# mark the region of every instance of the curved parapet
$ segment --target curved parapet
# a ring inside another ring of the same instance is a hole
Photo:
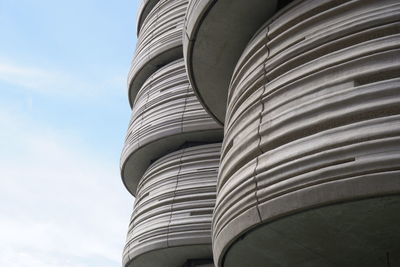
[[[138,186],[136,202],[130,225],[123,257],[123,267],[156,267],[161,266],[170,267],[183,266],[186,261],[193,259],[204,259],[208,262],[212,259],[211,238],[211,224],[212,214],[215,203],[216,183],[218,171],[221,143],[189,147],[167,155],[154,162],[145,173]]]
[[[400,3],[396,0],[372,1],[308,1],[295,2],[275,16],[257,33],[246,48],[235,69],[230,85],[216,206],[213,221],[213,240],[214,258],[219,266],[384,266],[387,252],[394,261],[400,260],[400,233],[398,229],[400,214],[394,211],[400,207]]]
[[[184,18],[187,7],[188,0],[160,0],[152,9],[144,21],[139,34],[135,54],[128,77],[129,97],[131,107],[135,99],[136,95],[143,84],[156,70],[172,61],[182,58],[182,37]]]
[[[189,6],[185,21],[184,50],[185,59],[191,84],[203,105],[206,109],[220,124],[224,123],[226,104],[226,98],[231,76],[236,63],[246,45],[257,30],[276,10],[278,6],[278,0],[248,0],[244,1],[220,0],[191,0]]]
[[[141,0],[141,2],[138,9],[137,18],[137,34],[139,35],[141,28],[145,19],[146,19],[150,12],[160,0]]]
[[[190,142],[212,142],[221,141],[222,137],[222,128],[206,113],[194,94],[188,81],[183,60],[180,59],[165,66],[154,73],[143,85],[137,95],[132,113],[132,116],[121,158],[121,166],[122,178],[127,189],[134,195],[140,178],[152,161],[172,151],[177,149],[185,143]]]

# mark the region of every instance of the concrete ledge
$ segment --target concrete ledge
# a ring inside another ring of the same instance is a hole
[[[146,19],[150,12],[160,0],[141,0],[140,6],[139,6],[137,14],[137,35],[139,35],[141,27],[145,19]]]
[[[222,140],[222,129],[204,110],[195,96],[187,78],[185,67],[182,58],[165,66],[153,73],[138,92],[132,112],[132,116],[127,135],[124,148],[121,157],[121,174],[123,181],[129,192],[134,195],[136,194],[136,188],[143,174],[152,161],[164,155],[177,149],[185,143],[190,142],[216,142]]]
[[[192,85],[198,97],[205,108],[220,124],[224,124],[228,88],[232,73],[236,63],[247,43],[258,29],[275,11],[277,7],[277,0],[249,0],[243,1],[221,0],[194,0],[190,2],[185,23],[184,48],[184,55],[189,76]]]
[[[212,258],[211,241],[211,222],[213,209],[215,204],[216,187],[221,143],[215,144],[199,145],[182,149],[166,155],[151,164],[144,174],[139,184],[136,197],[134,211],[132,216],[123,258],[123,266],[148,267],[164,266],[168,267],[183,266],[188,259]]]
[[[398,228],[400,221],[400,194],[377,198],[371,198],[326,206],[312,209],[274,221],[260,225],[248,231],[230,245],[220,266],[231,267],[252,266],[256,267],[271,266],[298,266],[321,267],[354,266],[364,266],[368,267],[383,266],[396,266],[400,264],[400,232]],[[331,188],[335,190],[342,188]]]
[[[166,267],[172,267],[183,266],[187,260],[196,257],[208,257],[212,256],[211,244],[205,245],[191,245],[178,247],[174,247],[155,250],[150,251],[132,259],[133,260],[123,260],[123,267],[159,267],[161,266]]]
[[[324,242],[337,245],[333,250],[337,256],[349,244],[355,255],[353,262],[327,255],[329,249],[320,252],[323,257],[308,254],[298,247],[314,248],[313,254],[318,254],[318,244],[308,245],[307,239],[291,239],[295,234],[291,229],[298,229],[296,223],[304,225],[300,219],[309,210],[321,207],[321,214],[325,214],[325,206],[342,203],[344,211],[354,200],[373,198],[378,199],[400,194],[400,96],[398,92],[400,84],[400,4],[394,0],[360,2],[356,1],[309,0],[294,2],[263,26],[251,40],[238,61],[230,83],[216,205],[213,221],[213,248],[217,266],[243,266],[245,259],[252,266],[364,266],[380,266],[379,260],[373,252],[370,259],[358,246],[365,241],[371,252],[374,246],[369,244],[371,237],[348,233],[350,239],[359,236],[358,240],[337,240],[340,230],[325,237]],[[363,230],[379,233],[379,227],[374,228],[380,219],[379,207],[369,215],[369,203],[353,216],[347,215],[337,222],[342,225],[351,224],[357,225],[357,216],[366,216],[374,222]],[[274,224],[293,214],[292,225],[286,222],[288,237],[283,228],[275,228]],[[386,221],[385,231],[394,231],[398,221],[398,217]],[[400,242],[397,235],[387,247],[390,254]],[[390,234],[382,233],[385,237],[377,240],[382,243],[390,239]],[[376,250],[384,254],[384,246],[377,245]],[[251,234],[254,228],[265,230]],[[372,262],[362,262],[363,255]],[[399,208],[397,200],[392,205]],[[301,236],[313,235],[311,231]],[[322,215],[319,222],[325,223]],[[273,236],[271,243],[267,235]]]
[[[188,0],[160,0],[153,8],[148,15],[141,28],[133,61],[128,76],[128,90],[129,102],[132,108],[137,93],[145,81],[157,70],[161,67],[183,56],[182,49],[182,44],[183,22],[187,7]]]

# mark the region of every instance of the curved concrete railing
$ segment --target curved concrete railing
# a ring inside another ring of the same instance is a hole
[[[276,10],[280,2],[288,2],[289,1],[267,0],[249,0],[243,1],[221,0],[192,0],[189,4],[188,11],[185,20],[185,32],[183,42],[184,48],[183,50],[189,77],[192,85],[198,97],[207,111],[221,124],[224,123],[226,104],[226,98],[232,73],[236,63],[246,45],[257,30]]]
[[[154,162],[147,170],[140,182],[134,210],[130,225],[123,258],[123,266],[146,267],[154,267],[161,266],[170,267],[183,266],[186,261],[192,259],[212,259],[211,238],[211,225],[212,213],[215,203],[215,195],[221,144],[200,145],[183,149],[167,155]]]
[[[400,4],[397,0],[374,1],[360,1],[311,0],[297,1],[274,17],[259,31],[246,48],[237,65],[231,81],[225,128],[225,135],[218,184],[218,192],[213,224],[213,240],[214,258],[219,266],[302,266],[301,256],[317,264],[309,266],[379,266],[377,254],[385,255],[385,248],[378,243],[387,241],[390,250],[394,247],[390,234],[397,235],[398,219],[385,221],[385,233],[378,235],[375,245],[372,237],[349,231],[346,240],[334,240],[335,236],[343,236],[339,229],[324,228],[324,216],[331,217],[330,209],[318,209],[319,221],[315,218],[314,227],[296,227],[309,219],[311,215],[298,215],[278,221],[277,227],[271,222],[308,209],[343,202],[344,210],[355,200],[400,193]],[[334,221],[339,225],[350,225],[363,216],[368,218],[368,206],[360,206],[353,216],[349,213],[340,221]],[[332,240],[326,239],[326,245],[311,239],[316,226],[326,230]],[[371,221],[362,222],[362,229],[374,233],[379,232],[377,221],[383,219],[372,216]],[[373,212],[381,203],[379,199],[368,202]],[[392,207],[400,208],[399,198],[394,198]],[[353,257],[341,256],[350,251]],[[363,242],[367,248],[360,249]],[[366,265],[362,261],[371,262]]]
[[[121,166],[122,178],[128,190],[134,195],[140,178],[152,161],[180,147],[186,142],[212,142],[221,141],[222,137],[222,128],[206,113],[194,94],[188,81],[184,64],[182,58],[165,66],[154,73],[143,85],[137,96],[132,113],[132,116],[121,158]]]
[[[131,107],[139,90],[143,84],[149,77],[153,73],[162,66],[167,64],[182,57],[182,37],[184,18],[187,8],[188,0],[160,0],[152,9],[144,21],[139,34],[135,54],[128,77],[129,89],[129,99]]]
[[[150,12],[160,0],[141,0],[141,2],[138,8],[137,17],[137,34],[139,35],[142,25],[145,19],[146,19]]]

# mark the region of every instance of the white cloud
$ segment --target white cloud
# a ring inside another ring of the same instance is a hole
[[[12,85],[31,92],[53,96],[61,96],[85,98],[91,98],[99,96],[112,95],[118,95],[125,94],[125,79],[121,79],[118,75],[114,76],[103,76],[100,74],[96,74],[96,77],[92,77],[89,79],[80,76],[89,74],[77,73],[56,68],[52,69],[37,66],[32,67],[16,62],[11,61],[4,59],[0,59],[0,81],[7,84]],[[86,82],[90,79],[91,83]]]
[[[0,266],[36,267],[60,266],[65,267],[120,266],[121,256],[133,199],[128,196],[120,181],[117,161],[93,152],[81,140],[45,125],[41,125],[10,110],[0,108],[0,125],[2,129],[0,133],[0,201]]]

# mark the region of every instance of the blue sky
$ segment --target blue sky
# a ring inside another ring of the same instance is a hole
[[[137,0],[119,0],[115,1],[97,0],[0,0],[0,266],[51,267],[121,266],[121,256],[132,206],[134,200],[123,187],[119,174],[119,158],[130,114],[127,97],[126,78],[136,42],[136,24]]]

